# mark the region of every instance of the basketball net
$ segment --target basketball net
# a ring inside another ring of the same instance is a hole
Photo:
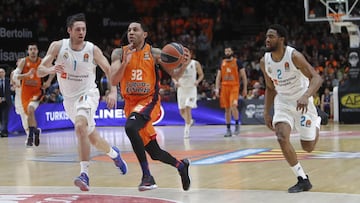
[[[329,13],[328,15],[328,19],[330,26],[330,33],[341,33],[341,26],[342,28],[341,22],[343,22],[342,17],[346,15],[343,13]]]

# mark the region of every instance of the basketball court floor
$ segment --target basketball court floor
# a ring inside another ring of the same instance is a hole
[[[141,176],[141,171],[123,127],[102,127],[98,128],[101,135],[112,144],[118,146],[122,151],[122,157],[127,161],[129,169],[128,174],[122,176],[107,156],[92,148],[92,159],[90,167],[90,192],[82,192],[73,185],[73,178],[79,175],[80,167],[78,161],[74,131],[70,129],[42,132],[40,147],[25,148],[25,135],[11,135],[7,138],[0,138],[0,202],[39,202],[129,202],[164,203],[173,202],[196,203],[229,203],[236,202],[257,203],[261,202],[272,203],[302,202],[351,203],[360,202],[360,127],[356,125],[342,125],[331,123],[322,127],[318,144],[314,153],[306,153],[301,150],[299,138],[296,133],[292,134],[292,142],[298,153],[298,157],[309,176],[313,186],[312,191],[293,194],[288,194],[286,190],[297,182],[296,178],[282,155],[274,134],[263,125],[241,125],[241,135],[228,138],[224,138],[225,126],[214,125],[202,126],[196,125],[191,128],[191,135],[190,139],[183,140],[183,126],[157,126],[158,141],[161,146],[179,159],[187,158],[191,160],[190,172],[192,181],[190,191],[182,191],[180,177],[175,169],[162,163],[151,161],[150,168],[158,186],[156,190],[140,192],[137,189]]]

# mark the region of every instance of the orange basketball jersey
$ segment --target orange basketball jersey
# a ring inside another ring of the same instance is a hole
[[[226,59],[222,60],[221,67],[221,85],[229,85],[233,86],[234,85],[238,86],[240,81],[239,80],[239,68],[237,64],[237,60],[238,59],[234,58],[230,61]]]
[[[38,77],[36,73],[37,69],[41,62],[41,60],[38,56],[37,61],[33,62],[27,57],[25,58],[25,63],[23,68],[22,73],[27,73],[31,68],[35,69],[35,73],[33,77],[32,78],[28,77],[23,79],[22,82],[22,93],[21,97],[23,106],[25,112],[27,112],[27,108],[29,103],[34,100],[39,100],[42,95],[42,89],[41,91],[42,83],[42,79]]]
[[[130,113],[135,112],[139,113],[150,119],[144,128],[139,131],[145,146],[152,138],[153,140],[156,133],[154,128],[151,123],[155,121],[160,113],[160,102],[159,85],[160,87],[158,69],[155,64],[155,60],[151,53],[151,47],[149,44],[145,44],[144,49],[134,52],[129,63],[126,67],[123,77],[120,82],[121,93],[125,101],[124,109],[126,117],[128,117]],[[126,45],[123,49],[123,53],[129,50]],[[124,53],[122,57],[126,57]]]

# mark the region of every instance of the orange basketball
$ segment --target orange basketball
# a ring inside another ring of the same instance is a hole
[[[182,63],[184,55],[184,49],[182,45],[178,43],[174,42],[173,42],[166,45],[162,48],[160,57],[161,59],[161,65],[166,69],[173,69],[177,68],[182,65]]]

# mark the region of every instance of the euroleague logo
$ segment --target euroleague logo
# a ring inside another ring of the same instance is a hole
[[[160,105],[160,113],[159,114],[153,123],[153,125],[155,125],[162,121],[164,117],[165,113],[164,108],[163,109],[162,105]]]

